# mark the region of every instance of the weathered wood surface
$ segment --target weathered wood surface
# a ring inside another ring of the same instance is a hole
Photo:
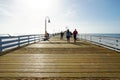
[[[72,80],[77,78],[88,78],[92,80],[94,78],[108,78],[112,80],[115,79],[119,80],[120,78],[120,53],[98,46],[91,44],[85,41],[79,41],[75,44],[74,45],[73,40],[71,43],[67,43],[66,40],[59,40],[59,37],[54,37],[49,41],[41,42],[34,44],[28,46],[14,51],[10,52],[7,54],[0,56],[0,79],[11,78],[11,79],[15,78],[17,79],[20,77],[26,78],[35,77],[43,78],[44,77],[49,78],[53,78],[53,77],[58,79],[59,78],[71,78]]]

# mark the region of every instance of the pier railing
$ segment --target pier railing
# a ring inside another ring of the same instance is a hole
[[[78,37],[81,39],[83,39],[91,42],[95,44],[103,46],[117,51],[120,51],[120,38],[113,38],[102,36],[97,36],[89,34],[80,34]]]
[[[41,35],[23,35],[21,36],[12,36],[4,37],[0,37],[0,53],[5,51],[10,50],[15,48],[20,47],[33,43],[37,42],[41,40]]]

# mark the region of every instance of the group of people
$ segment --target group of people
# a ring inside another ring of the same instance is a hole
[[[67,42],[70,43],[70,39],[73,34],[74,40],[74,43],[76,43],[78,32],[76,29],[73,31],[73,33],[70,31],[69,32],[69,28],[66,32],[66,34]],[[60,33],[61,35],[60,39],[63,39],[64,33],[62,32]]]

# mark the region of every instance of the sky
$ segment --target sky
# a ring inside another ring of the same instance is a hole
[[[45,32],[45,19],[48,21],[50,18],[50,23],[47,22],[47,26],[47,32],[50,33],[54,33],[62,31],[65,31],[66,29],[70,29],[70,31],[74,31],[72,30],[77,29],[79,33],[120,33],[120,0],[0,0],[0,34],[9,34],[13,35],[22,34],[41,34]]]

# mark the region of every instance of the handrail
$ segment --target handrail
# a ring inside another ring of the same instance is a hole
[[[41,37],[41,35],[39,34],[35,35],[29,35],[15,36],[7,36],[3,37],[5,36],[0,37],[0,53],[4,52],[5,51],[13,49],[18,47],[22,47],[22,46],[26,45],[40,41]]]
[[[115,50],[120,52],[120,38],[114,38],[102,36],[97,36],[89,34],[80,34],[78,38],[86,40],[99,45],[106,47],[110,49]]]

